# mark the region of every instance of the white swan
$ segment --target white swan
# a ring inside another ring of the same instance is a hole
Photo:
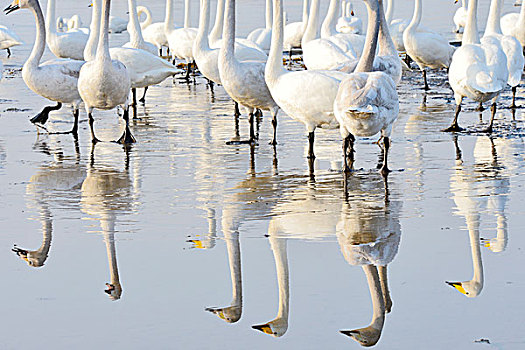
[[[406,51],[410,58],[416,62],[423,74],[424,82],[424,89],[429,90],[426,74],[426,68],[437,69],[449,67],[454,53],[454,49],[443,36],[431,30],[419,27],[422,16],[423,7],[422,0],[415,0],[414,14],[412,20],[406,29],[403,34],[403,40]]]
[[[100,141],[96,138],[94,128],[93,109],[110,110],[117,106],[123,106],[124,110],[124,119],[126,124],[124,133],[118,142],[127,144],[135,141],[129,129],[128,97],[131,87],[131,83],[130,76],[126,68],[121,62],[111,59],[109,51],[109,40],[108,36],[109,16],[111,4],[111,0],[104,0],[102,13],[103,23],[101,30],[95,59],[85,63],[80,72],[78,80],[78,90],[85,104],[86,110],[88,114],[92,138],[92,143]]]
[[[190,70],[190,66],[194,60],[193,53],[193,44],[197,35],[197,28],[190,28],[190,10],[191,0],[185,0],[185,5],[184,28],[174,28],[166,24],[165,31],[169,46],[170,51],[173,57],[185,60],[187,65],[186,79],[189,79]],[[174,0],[168,0],[167,5],[173,10],[174,4]]]
[[[61,33],[56,32],[55,20],[55,0],[49,0],[47,5],[46,24],[46,41],[49,48],[54,55],[60,58],[69,58],[79,60],[83,60],[83,53],[88,39],[88,35],[80,31],[76,31]]]
[[[235,56],[235,0],[228,0],[226,4],[225,18],[226,20],[223,32],[223,41],[219,56],[219,67],[220,79],[224,88],[231,98],[250,112],[250,143],[254,142],[255,135],[253,127],[254,109],[269,110],[272,116],[273,134],[271,144],[276,144],[277,115],[279,108],[272,96],[265,81],[265,63],[253,61],[239,61]]]
[[[383,72],[373,72],[373,65],[381,23],[381,12],[382,4],[375,0],[365,0],[368,10],[368,23],[366,44],[364,52],[354,72],[342,81],[336,98],[334,102],[334,114],[340,125],[340,130],[343,141],[344,172],[350,172],[352,164],[348,164],[349,159],[353,164],[354,136],[372,136],[380,132],[383,138],[384,150],[384,158],[381,171],[384,176],[389,172],[387,160],[393,123],[397,118],[399,111],[399,100],[396,89],[396,84],[390,76]]]
[[[500,15],[503,4],[503,0],[492,0],[491,2],[489,16],[487,20],[487,26],[481,42],[484,42],[485,38],[489,36],[494,37],[499,40],[507,59],[507,68],[509,73],[508,82],[512,89],[512,94],[513,96],[511,108],[516,108],[515,98],[517,87],[520,83],[525,62],[523,51],[523,49],[520,43],[515,37],[508,35],[503,35],[500,26]]]
[[[344,73],[329,71],[319,71],[313,70],[289,72],[282,67],[283,37],[283,11],[282,0],[274,0],[274,21],[272,31],[272,45],[265,72],[266,82],[275,101],[286,114],[304,124],[308,132],[309,146],[308,156],[311,161],[309,166],[313,167],[314,151],[314,132],[317,127],[328,128],[337,128],[338,124],[333,113],[333,105],[340,82],[348,75]],[[318,6],[318,0],[313,0],[312,6]]]
[[[79,31],[85,34],[89,35],[89,28],[82,27],[83,24],[81,19],[79,15],[73,15],[67,22],[67,32],[78,31]]]
[[[8,14],[20,8],[27,8],[33,11],[36,21],[36,37],[33,49],[29,57],[22,68],[22,76],[27,86],[37,94],[58,103],[56,107],[47,107],[41,112],[31,119],[32,123],[46,124],[50,111],[60,109],[63,103],[72,105],[74,110],[74,125],[70,133],[77,135],[78,127],[78,123],[79,107],[81,100],[77,87],[79,72],[85,61],[63,60],[54,60],[39,64],[45,49],[46,40],[45,25],[43,16],[38,0],[16,0],[4,11]]]
[[[393,19],[394,7],[394,0],[388,0],[387,4],[386,15],[386,19],[388,24],[392,39],[395,45],[396,49],[400,52],[405,52],[405,47],[403,37],[404,32],[410,23],[410,20],[406,19]]]
[[[466,1],[468,0],[461,0],[462,2],[462,6],[456,10],[455,14],[454,15],[453,20],[456,26],[456,33],[461,33],[462,29],[465,27],[467,18],[467,10]],[[457,1],[459,0],[455,0],[455,3],[459,2]]]
[[[365,40],[365,35],[339,33],[336,29],[336,25],[338,17],[338,11],[340,7],[341,0],[331,0],[327,14],[322,24],[320,34],[321,38],[326,39],[332,42],[336,45],[343,51],[349,54],[360,57],[363,51]]]
[[[342,2],[342,16],[337,20],[336,30],[341,33],[348,34],[362,34],[362,25],[363,27],[362,21],[359,17],[355,16],[353,9],[353,4],[351,0],[347,2],[345,1]]]
[[[443,131],[461,131],[462,129],[458,124],[458,117],[461,111],[461,104],[464,97],[468,97],[473,100],[481,103],[492,99],[492,115],[490,124],[486,131],[491,131],[496,111],[496,101],[499,94],[505,88],[508,78],[507,60],[505,55],[498,40],[491,36],[484,39],[482,44],[480,41],[477,24],[477,8],[478,0],[470,0],[468,6],[468,17],[463,36],[462,45],[455,51],[449,70],[449,82],[454,92],[454,96],[456,103],[456,110],[454,119],[451,125]]]
[[[268,53],[270,48],[271,40],[271,33],[272,19],[271,15],[272,11],[272,3],[271,5],[272,0],[266,0],[265,13],[265,24],[266,24],[264,28],[258,28],[252,31],[248,34],[247,39],[251,41],[259,47],[266,53]]]
[[[112,33],[121,33],[127,30],[128,23],[128,19],[125,19],[120,17],[114,16],[110,16],[109,28],[109,32]],[[140,17],[140,13],[139,11],[139,15]]]
[[[519,13],[511,13],[507,14],[502,17],[500,22],[502,31],[504,35],[510,35],[516,37],[520,42],[522,46],[525,46],[525,6],[522,5]]]
[[[10,48],[16,46],[24,44],[23,42],[13,31],[2,25],[0,25],[0,50],[6,49],[7,53],[7,54],[8,59],[11,55],[11,51]]]
[[[301,42],[304,31],[305,31],[308,20],[308,6],[309,0],[303,0],[303,7],[302,22],[294,22],[286,24],[284,28],[284,40],[283,44],[285,50],[290,50],[293,48],[301,48]]]
[[[145,41],[143,37],[136,5],[136,0],[128,0],[129,22],[127,28],[128,32],[130,36],[130,41],[122,46],[126,47],[144,50],[153,54],[153,55],[157,55],[157,49],[155,45],[151,43]]]
[[[165,18],[164,22],[155,22],[143,27],[143,36],[146,41],[154,44],[158,48],[159,52],[159,56],[162,56],[162,47],[168,47],[168,40],[167,40],[165,28],[174,28],[178,27],[175,21],[173,7],[169,4],[171,4],[170,0],[166,0],[166,9]]]
[[[152,24],[152,16],[151,12],[148,7],[139,5],[139,6],[136,7],[138,16],[140,21],[142,14],[145,14],[146,18],[145,20],[140,22],[140,26],[142,30]]]

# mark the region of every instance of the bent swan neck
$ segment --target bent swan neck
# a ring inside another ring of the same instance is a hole
[[[409,25],[406,30],[414,30],[419,26],[422,16],[422,0],[415,0],[415,4],[413,16],[411,21]]]
[[[37,1],[31,8],[36,20],[36,35],[35,42],[33,48],[29,57],[24,65],[24,68],[28,66],[33,68],[37,68],[43,55],[45,49],[46,39],[46,29],[44,23],[44,17],[40,6]]]

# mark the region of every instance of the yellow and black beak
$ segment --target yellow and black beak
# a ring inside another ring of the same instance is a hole
[[[13,3],[6,8],[4,10],[5,14],[7,15],[19,9],[20,9],[19,0],[15,0]]]
[[[355,16],[355,14],[353,10],[351,12],[351,16]]]
[[[265,325],[256,325],[252,326],[252,328],[260,331],[264,333],[269,335],[273,335],[273,332],[271,328],[268,324],[263,324]]]
[[[446,283],[452,287],[453,287],[463,294],[467,294],[464,288],[463,287],[461,282],[448,282],[448,281],[444,283]]]

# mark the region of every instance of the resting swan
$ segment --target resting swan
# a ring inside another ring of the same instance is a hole
[[[95,59],[85,63],[80,72],[78,82],[78,90],[83,101],[88,115],[92,139],[92,143],[96,143],[99,141],[95,135],[93,113],[94,109],[110,110],[119,105],[123,107],[124,111],[125,130],[122,136],[117,142],[125,144],[136,142],[129,129],[128,97],[131,87],[131,83],[130,76],[125,66],[119,61],[115,60],[111,60],[109,49],[109,38],[108,31],[111,0],[103,0],[103,9],[102,13],[103,23],[101,30]]]
[[[507,60],[505,55],[498,40],[491,36],[484,39],[482,43],[480,42],[477,24],[477,10],[478,0],[470,0],[468,7],[468,17],[463,36],[462,45],[455,51],[449,71],[449,82],[454,92],[454,96],[456,103],[456,110],[454,119],[451,126],[442,131],[459,131],[463,130],[458,124],[458,117],[461,111],[461,104],[464,97],[468,97],[473,100],[480,103],[492,100],[492,112],[491,121],[487,131],[491,132],[496,111],[496,101],[501,91],[505,88],[508,78]]]
[[[364,52],[354,72],[344,79],[341,83],[334,104],[334,114],[340,125],[340,130],[343,141],[344,172],[350,172],[353,164],[353,158],[355,136],[372,136],[380,132],[383,138],[384,156],[381,173],[386,176],[389,172],[387,160],[393,123],[397,119],[399,111],[399,100],[396,89],[396,85],[390,76],[383,72],[373,72],[373,65],[381,22],[381,13],[382,3],[377,0],[364,0],[368,10],[368,23],[366,44]]]
[[[44,124],[48,121],[49,113],[53,110],[60,109],[63,103],[72,105],[74,110],[74,125],[70,133],[77,136],[78,124],[79,107],[81,100],[77,86],[80,69],[85,62],[84,61],[64,60],[54,60],[39,64],[44,52],[46,41],[46,33],[44,19],[40,5],[38,0],[16,0],[4,11],[8,14],[20,8],[27,8],[33,11],[36,21],[36,37],[33,49],[29,57],[22,68],[22,76],[27,86],[36,93],[50,100],[57,102],[56,107],[46,107],[30,121],[34,123]]]

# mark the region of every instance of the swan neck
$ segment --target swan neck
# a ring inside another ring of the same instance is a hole
[[[470,0],[468,7],[467,19],[462,40],[462,44],[479,44],[480,40],[478,32],[477,19],[477,10],[478,0]]]
[[[49,35],[53,33],[56,33],[56,27],[52,24],[54,24],[56,20],[55,15],[56,17],[56,7],[55,0],[48,0],[48,2],[46,11],[45,28],[46,26],[47,35]]]
[[[198,31],[195,42],[196,48],[201,51],[209,50],[208,39],[207,35],[209,30],[210,12],[209,0],[201,0],[201,5],[199,21],[199,26]]]
[[[307,25],[308,19],[308,10],[309,0],[303,0],[303,8],[302,17],[302,21],[305,27]]]
[[[372,302],[373,309],[373,313],[372,318],[370,325],[375,329],[382,330],[384,324],[385,316],[385,303],[381,286],[381,283],[377,268],[376,266],[372,265],[364,265],[363,269],[367,278],[368,285]]]
[[[387,6],[386,15],[386,19],[388,24],[391,23],[391,22],[393,18],[394,8],[394,0],[387,0]]]
[[[128,0],[129,13],[130,27],[131,30],[130,35],[130,39],[131,47],[139,49],[139,48],[143,47],[144,43],[145,43],[141,32],[140,24],[136,7],[136,0]]]
[[[216,14],[215,18],[215,22],[209,36],[209,41],[210,43],[214,43],[220,40],[222,34],[224,22],[224,16],[225,0],[217,0]]]
[[[239,233],[236,231],[230,234],[225,234],[228,256],[232,285],[232,292],[233,302],[232,304],[241,306],[242,302],[242,278],[241,261],[241,257],[239,237]]]
[[[497,215],[497,240],[503,243],[502,248],[503,246],[502,251],[506,249],[508,239],[507,220],[504,214],[500,213],[498,214]]]
[[[265,28],[267,29],[271,29],[272,25],[272,0],[266,0],[265,13]]]
[[[98,43],[96,59],[101,60],[110,60],[109,45],[108,31],[109,25],[109,19],[111,3],[111,0],[103,0],[103,4],[102,19],[103,19],[101,31],[99,34],[99,41]]]
[[[383,0],[379,0],[379,12],[380,20],[379,43],[378,42],[379,48],[378,55],[380,56],[393,55],[398,56],[397,50],[390,34],[389,29],[388,23],[385,14],[383,4]]]
[[[184,24],[184,28],[189,28],[190,26],[190,8],[191,4],[190,0],[185,0]]]
[[[235,0],[227,0],[225,10],[225,24],[223,30],[223,38],[222,42],[221,55],[228,61],[233,61],[234,57],[235,31],[235,22],[236,18],[235,11]]]
[[[378,38],[380,26],[380,21],[379,4],[377,0],[373,0],[369,1],[364,1],[367,7],[368,17],[367,34],[365,40],[365,45],[363,49],[363,53],[356,67],[355,72],[371,72],[373,69],[373,63],[377,47]]]
[[[303,35],[301,44],[303,46],[310,41],[316,39],[318,36],[319,11],[320,4],[318,0],[312,0],[310,7],[310,11],[307,24],[305,31]]]
[[[51,246],[52,238],[52,221],[48,213],[45,216],[45,220],[42,221],[43,240],[41,245],[38,250],[41,256],[45,256],[43,260],[46,260]]]
[[[100,34],[101,10],[101,0],[93,0],[92,18],[90,26],[90,34],[84,50],[84,60],[89,61],[93,60],[96,56],[97,47]]]
[[[35,4],[31,8],[34,14],[36,21],[36,35],[35,42],[33,48],[29,57],[23,67],[29,66],[38,67],[43,54],[45,49],[46,39],[46,29],[44,24],[45,20],[39,3],[35,1]]]
[[[283,45],[284,29],[283,6],[282,0],[273,0],[274,4],[273,8],[274,12],[270,51],[268,57],[265,69],[265,77],[269,86],[283,73]]]
[[[484,35],[498,34],[502,34],[502,31],[500,25],[501,9],[503,0],[492,0],[490,6],[489,15],[487,20],[487,24]]]
[[[321,38],[326,38],[336,34],[335,26],[337,19],[337,12],[340,7],[341,0],[331,0],[330,3],[327,14],[322,24],[321,31]]]
[[[103,230],[104,236],[104,240],[106,244],[106,248],[111,277],[111,284],[120,284],[116,252],[114,233],[114,221],[110,220],[102,219],[101,224]]]
[[[287,254],[287,240],[280,238],[270,238],[271,247],[273,252],[278,280],[279,298],[279,307],[277,317],[279,319],[288,319],[289,311],[289,270]]]
[[[166,33],[169,33],[175,29],[175,4],[174,0],[167,0],[166,3],[166,13],[165,17],[164,28]]]
[[[483,286],[484,278],[482,261],[481,252],[479,229],[479,220],[480,222],[479,214],[475,214],[467,216],[467,226],[469,231],[469,235],[471,250],[474,272],[473,276],[472,281],[476,282]]]
[[[422,16],[422,0],[416,0],[415,3],[414,11],[412,19],[407,29],[410,29],[417,28],[421,20]]]

